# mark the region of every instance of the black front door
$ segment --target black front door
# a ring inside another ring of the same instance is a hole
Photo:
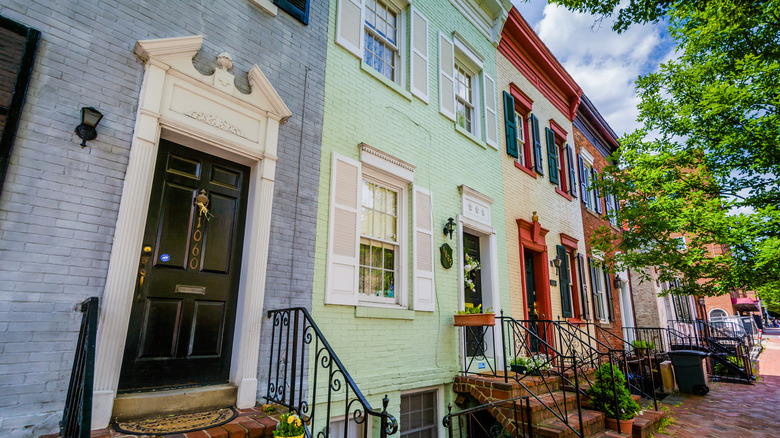
[[[161,140],[155,171],[142,252],[139,258],[138,274],[119,385],[121,390],[224,383],[228,381],[238,291],[249,176],[249,168],[166,141]]]
[[[536,298],[535,273],[534,266],[533,254],[529,253],[525,253],[524,259],[525,281],[527,303],[528,327],[531,332],[538,335],[538,325],[536,322],[538,318]],[[538,339],[532,335],[529,340],[529,348],[531,352],[538,352]]]
[[[483,304],[481,285],[481,269],[478,269],[473,277],[473,288],[468,285],[464,286],[465,294],[465,307],[477,307]],[[463,233],[464,247],[464,265],[466,262],[466,255],[473,259],[480,261],[480,246],[479,237],[467,233]],[[477,336],[470,330],[466,330],[466,334],[467,356],[474,356],[477,352],[481,356],[484,350],[483,340],[481,336]],[[488,309],[482,308],[483,312]]]

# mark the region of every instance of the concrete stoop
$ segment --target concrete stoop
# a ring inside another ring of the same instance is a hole
[[[530,423],[533,436],[552,438],[563,438],[576,437],[580,429],[580,417],[582,421],[584,437],[621,437],[646,438],[655,431],[658,424],[666,414],[659,411],[646,410],[635,419],[631,435],[605,430],[605,413],[592,410],[586,396],[579,394],[580,412],[577,411],[577,394],[567,385],[561,385],[560,379],[552,376],[544,378],[527,376],[521,380],[526,387],[511,379],[506,383],[502,377],[471,375],[456,377],[453,386],[454,393],[472,396],[480,405],[517,397],[530,396]],[[508,428],[509,433],[514,435],[517,429],[527,430],[529,422],[528,414],[522,402],[517,402],[517,410],[513,412],[510,406],[497,407],[490,409],[491,415]],[[566,416],[569,427],[558,417],[562,412]],[[636,400],[640,396],[632,396]],[[554,409],[548,409],[545,405]]]

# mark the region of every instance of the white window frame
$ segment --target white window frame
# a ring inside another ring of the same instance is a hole
[[[390,0],[372,0],[376,3],[381,3],[385,5],[389,11],[395,13],[396,17],[396,43],[394,44],[370,28],[367,23],[368,9],[368,0],[364,0],[363,5],[363,20],[361,30],[361,37],[364,41],[367,33],[379,40],[385,45],[389,45],[395,49],[394,62],[394,78],[388,78],[381,72],[375,69],[373,65],[368,64],[365,54],[365,42],[363,42],[363,58],[362,62],[382,76],[395,83],[401,85],[405,84],[404,80],[406,67],[405,62],[408,53],[405,40],[407,31],[405,7],[397,2]]]
[[[559,190],[564,191],[564,178],[568,178],[568,169],[566,166],[566,155],[564,150],[565,144],[559,144],[557,141],[558,138],[556,134],[556,143],[555,145],[558,158],[557,160],[558,182],[556,186]],[[568,187],[568,180],[566,183]]]
[[[456,73],[459,67],[471,75],[472,82],[471,86],[473,111],[471,122],[472,122],[472,130],[462,128],[478,138],[482,139],[484,110],[485,110],[483,87],[483,61],[470,46],[455,34],[453,38],[454,48],[454,73]],[[457,79],[455,79],[456,119],[456,125],[460,126],[457,120],[457,102],[459,101],[457,90]]]
[[[515,160],[520,164],[525,167],[526,166],[525,157],[525,123],[524,119],[523,114],[515,110],[515,117],[516,135],[518,150],[518,158]]]
[[[596,213],[595,207],[596,201],[595,190],[592,181],[592,175],[593,163],[588,161],[584,160],[583,164],[584,164],[585,175],[584,176],[586,180],[587,184],[587,199],[586,206],[591,212]]]
[[[445,405],[443,388],[440,384],[439,386],[433,386],[402,391],[400,396],[414,395],[426,392],[434,392],[435,394],[436,405],[435,410],[436,417],[434,423],[436,426],[436,432],[435,436],[439,438],[445,438],[446,435],[445,430],[441,422],[444,415],[444,409]],[[399,422],[401,418],[400,403],[400,397],[399,400]],[[399,427],[399,438],[401,435],[401,428],[404,426]]]
[[[708,320],[717,322],[722,320],[729,316],[728,311],[727,313],[724,309],[718,308],[712,308],[708,313]],[[713,316],[714,311],[715,312],[723,312],[723,316]],[[718,318],[717,320],[713,320],[713,318]]]
[[[408,292],[409,232],[408,228],[409,216],[409,196],[410,186],[408,182],[387,173],[363,162],[362,171],[362,180],[369,181],[394,191],[398,193],[397,204],[397,248],[395,258],[396,263],[394,289],[394,297],[377,297],[360,293],[358,285],[358,305],[408,308]],[[362,207],[358,214],[358,220],[362,221]],[[358,232],[358,242],[362,237],[362,233]],[[358,268],[358,283],[359,281],[359,265]],[[362,181],[360,187],[362,191]]]

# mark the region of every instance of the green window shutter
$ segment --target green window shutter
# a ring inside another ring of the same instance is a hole
[[[541,146],[538,118],[533,114],[531,114],[531,126],[533,146],[534,160],[533,166],[535,171],[540,175],[543,175],[542,155]]]
[[[573,315],[570,288],[570,281],[569,268],[566,256],[566,248],[560,245],[556,245],[557,252],[557,256],[561,261],[561,265],[559,269],[559,276],[561,300],[562,311],[563,317],[571,318]]]
[[[275,5],[306,25],[308,24],[309,8],[309,0],[273,0]]]
[[[578,190],[576,184],[576,179],[575,175],[572,148],[566,143],[565,149],[566,159],[568,166],[568,192],[572,197],[576,198]]]
[[[517,140],[517,127],[515,119],[514,99],[511,94],[503,91],[504,105],[505,129],[506,135],[507,154],[515,158],[519,158],[519,154]]]
[[[558,161],[558,157],[557,146],[555,142],[555,136],[554,132],[549,128],[545,128],[547,147],[549,178],[550,182],[557,185],[559,182],[557,165]]]
[[[606,288],[606,298],[607,302],[606,305],[608,312],[608,318],[610,322],[615,321],[614,308],[614,304],[613,300],[611,282],[608,274],[608,270],[604,266],[603,271]]]
[[[583,160],[581,155],[577,154],[579,177],[581,196],[582,202],[588,207],[587,181],[587,177],[586,168]]]

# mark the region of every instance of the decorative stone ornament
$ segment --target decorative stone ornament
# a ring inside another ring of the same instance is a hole
[[[231,56],[226,52],[221,52],[217,57],[217,62],[219,67],[224,70],[232,70],[233,66],[233,61]]]
[[[445,243],[440,247],[440,254],[441,262],[442,266],[446,269],[450,269],[453,264],[453,256],[452,258],[453,251],[449,244]]]

